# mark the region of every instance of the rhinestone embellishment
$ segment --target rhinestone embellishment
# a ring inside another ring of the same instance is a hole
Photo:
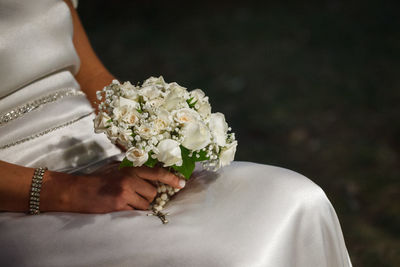
[[[37,215],[40,214],[40,193],[44,174],[47,169],[47,168],[40,167],[35,169],[32,181],[31,190],[31,194],[29,204],[29,214],[33,215]]]
[[[5,149],[34,139],[40,137],[49,133],[68,126],[90,115],[95,112],[91,112],[89,113],[84,115],[80,117],[69,121],[60,125],[50,128],[38,133],[16,141],[12,143],[7,144],[2,146],[0,146],[0,149]]]
[[[37,109],[42,106],[49,103],[54,102],[68,96],[82,96],[86,95],[81,91],[79,90],[73,89],[66,89],[55,92],[36,99],[27,103],[12,109],[7,112],[0,115],[0,126],[4,125],[9,122],[16,119],[21,117],[26,114],[32,111]]]

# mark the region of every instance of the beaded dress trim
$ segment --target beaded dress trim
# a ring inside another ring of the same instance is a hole
[[[84,118],[85,118],[94,113],[95,112],[91,112],[89,113],[84,115],[77,118],[64,123],[54,127],[50,128],[47,129],[43,131],[24,138],[18,140],[12,143],[7,144],[2,146],[0,146],[0,150],[2,149],[6,149],[13,146],[18,145],[25,142],[29,141],[47,134],[49,133],[68,126],[74,123],[79,121]]]
[[[65,97],[74,96],[83,96],[85,95],[82,91],[74,89],[62,89],[64,90],[57,91],[41,97],[12,109],[0,115],[0,127],[11,121],[19,118],[26,114],[39,108],[44,105],[57,101]]]

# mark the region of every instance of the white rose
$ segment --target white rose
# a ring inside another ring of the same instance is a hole
[[[126,106],[130,108],[131,109],[135,109],[135,110],[140,108],[140,106],[138,102],[134,100],[122,97],[119,97],[119,101],[118,105],[121,107]]]
[[[148,159],[148,153],[141,149],[135,148],[137,147],[133,147],[129,149],[128,149],[125,154],[127,159],[131,161],[132,162],[134,167],[142,166]]]
[[[155,86],[148,86],[141,88],[139,91],[139,95],[143,96],[146,101],[154,99],[159,97],[161,93],[159,89]]]
[[[169,112],[165,110],[161,109],[159,109],[156,115],[156,118],[153,123],[154,123],[154,128],[155,132],[159,133],[165,130],[170,124],[171,123],[170,116]]]
[[[118,137],[119,129],[117,126],[113,125],[111,125],[111,126],[107,128],[105,132],[108,137],[111,141],[112,143],[116,143],[114,142],[116,141]]]
[[[118,107],[114,108],[113,111],[114,119],[120,122],[123,122],[127,124],[128,125],[132,125],[136,124],[139,121],[140,115],[138,111],[130,106],[125,106],[127,105],[120,107]]]
[[[197,111],[201,116],[203,119],[207,119],[211,114],[211,105],[207,102],[199,102],[201,103],[196,103],[196,107],[198,105]]]
[[[138,101],[138,95],[136,87],[132,85],[129,81],[125,82],[120,86],[120,87],[123,94],[125,98],[136,101]]]
[[[184,97],[186,92],[186,88],[180,86],[176,83],[173,83],[169,84],[170,91],[166,97],[165,97],[163,106],[166,110],[170,111],[181,107],[188,107],[188,105]]]
[[[114,119],[120,121],[125,114],[129,111],[132,110],[136,111],[140,108],[140,104],[137,102],[133,100],[122,97],[117,98],[119,99],[113,100],[112,105],[113,109]]]
[[[204,92],[200,89],[194,89],[196,90],[192,90],[189,95],[192,99],[191,103],[195,103],[195,108],[202,117],[203,118],[207,118],[210,116],[211,112],[211,107],[208,101],[208,97],[206,97]]]
[[[136,128],[137,132],[140,136],[141,137],[148,140],[149,139],[153,136],[157,134],[157,131],[156,133],[154,128],[149,125],[145,124],[143,124]]]
[[[132,141],[133,141],[132,130],[130,129],[123,129],[119,128],[118,143],[119,143],[125,147],[127,147],[126,148],[130,146]]]
[[[164,167],[166,167],[174,165],[181,166],[183,162],[182,159],[180,145],[177,141],[170,139],[166,139],[161,141],[160,141],[157,147],[157,151],[156,155],[158,160],[159,161],[164,163]]]
[[[114,120],[119,121],[121,120],[123,115],[125,112],[125,108],[126,107],[122,108],[118,106],[119,107],[115,107],[113,110],[113,114]]]
[[[126,111],[121,118],[121,120],[129,125],[133,125],[137,123],[139,120],[139,116],[140,116],[139,112],[138,112],[134,109],[130,109]],[[125,105],[124,107],[126,107]]]
[[[200,121],[196,121],[198,122],[192,122],[185,124],[181,130],[181,133],[183,137],[183,140],[182,145],[187,148],[191,150],[198,150],[203,148],[209,144],[210,142],[211,135],[209,130],[207,126],[202,122]]]
[[[147,86],[155,85],[161,87],[165,87],[166,85],[166,84],[162,76],[158,77],[159,78],[155,77],[151,77],[147,79],[144,81],[142,86],[144,87]]]
[[[94,120],[94,129],[95,133],[98,133],[105,132],[107,129],[111,124],[110,119],[111,121],[111,117],[108,114],[103,112],[99,112],[96,116]]]
[[[197,89],[190,91],[190,97],[194,98],[193,99],[192,103],[194,101],[203,101],[203,100],[205,97],[205,93],[200,89]]]
[[[225,146],[227,147],[222,148],[220,155],[219,162],[219,167],[221,167],[229,165],[234,159],[234,158],[236,151],[237,145],[237,141],[235,141]]]
[[[225,146],[226,144],[227,134],[228,128],[228,124],[226,123],[224,114],[220,113],[214,113],[210,115],[209,125],[215,143],[220,146]]]
[[[172,113],[174,120],[181,124],[183,124],[198,121],[201,119],[199,115],[195,110],[188,108],[181,108],[183,109],[175,110]]]

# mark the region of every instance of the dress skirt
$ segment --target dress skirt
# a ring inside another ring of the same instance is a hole
[[[0,213],[0,266],[36,266],[41,267],[74,266],[224,266],[319,267],[347,267],[351,266],[338,219],[333,207],[320,187],[304,176],[284,168],[247,162],[234,162],[233,164],[214,173],[197,168],[191,181],[166,205],[169,223],[164,225],[157,217],[146,215],[150,212],[137,210],[100,214],[87,214],[47,212],[37,216],[30,216],[20,213]]]

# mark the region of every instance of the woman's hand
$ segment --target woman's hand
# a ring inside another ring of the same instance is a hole
[[[41,211],[59,211],[89,213],[105,213],[115,211],[130,210],[135,209],[146,210],[157,194],[156,188],[150,181],[159,181],[170,185],[175,188],[183,188],[186,182],[163,168],[150,168],[146,167],[126,168],[118,170],[118,164],[108,165],[106,169],[88,176],[72,176],[67,174],[52,172],[46,173],[44,177],[41,195]]]

